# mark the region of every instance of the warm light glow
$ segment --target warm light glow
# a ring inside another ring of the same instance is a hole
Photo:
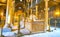
[[[59,12],[54,13],[57,15],[59,15]]]
[[[21,2],[23,1],[21,0],[20,0]]]
[[[1,16],[3,16],[3,12],[2,11]]]
[[[60,13],[58,12],[57,12],[54,14],[58,16]]]

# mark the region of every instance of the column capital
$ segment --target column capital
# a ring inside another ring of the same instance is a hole
[[[43,0],[46,1],[50,1],[48,0]]]

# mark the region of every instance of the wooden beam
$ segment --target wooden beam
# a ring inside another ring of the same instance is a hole
[[[0,6],[6,6],[6,4],[1,4],[0,2]]]

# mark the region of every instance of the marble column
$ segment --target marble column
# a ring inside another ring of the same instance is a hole
[[[13,26],[10,24],[12,24],[14,13],[14,0],[7,0],[7,4],[6,11],[6,20],[4,28],[8,27],[10,25]],[[8,24],[9,24],[9,25],[8,25]]]
[[[37,3],[38,5],[38,0],[36,0],[36,17],[38,17],[38,6]]]
[[[49,28],[48,21],[48,1],[50,0],[44,0],[45,2],[45,22],[46,30],[50,29]]]

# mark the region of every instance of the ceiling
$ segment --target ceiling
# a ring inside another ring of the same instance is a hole
[[[51,8],[55,6],[56,8],[56,6],[60,6],[60,0],[49,0],[48,7]],[[40,9],[44,9],[45,8],[45,4],[44,0],[37,0],[40,1],[40,3],[38,3],[38,5]],[[6,6],[6,0],[0,0],[0,7],[1,7],[5,8]],[[18,8],[19,6],[20,5],[22,5],[22,4],[20,4],[18,5],[19,1],[20,3],[20,0],[15,0],[15,7],[17,5]],[[27,4],[26,0],[22,0],[24,1],[21,3],[23,3],[24,6],[24,3],[27,7],[26,3]],[[36,0],[33,0],[33,8],[36,4],[35,3]],[[30,4],[31,6],[31,1]],[[34,6],[34,4],[35,4],[35,5]]]
[[[48,8],[50,8],[60,6],[59,4],[60,2],[53,1],[49,1],[48,4]],[[43,0],[42,2],[38,4],[38,5],[40,9],[44,9],[45,7],[45,2]]]

